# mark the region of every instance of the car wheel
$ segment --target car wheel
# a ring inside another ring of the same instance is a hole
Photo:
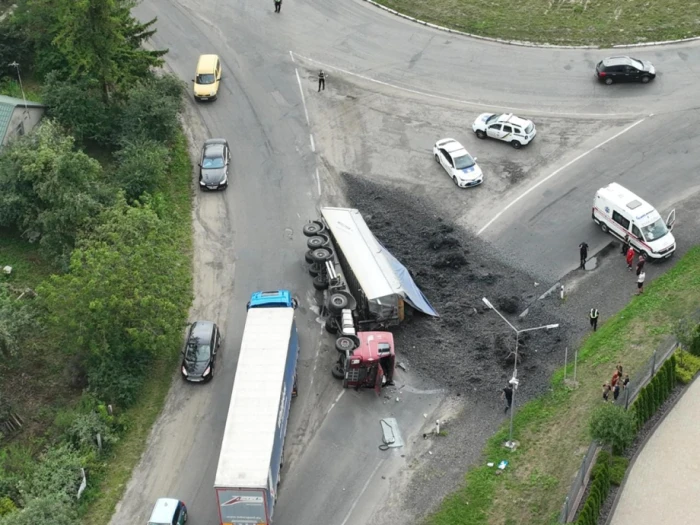
[[[313,250],[311,254],[314,261],[318,263],[323,263],[331,259],[333,255],[331,250],[327,248],[320,248]]]
[[[339,364],[335,364],[333,367],[331,372],[333,377],[336,379],[344,379],[345,375],[345,373],[343,367]]]
[[[600,225],[601,229],[603,233],[608,233],[608,229],[609,230],[607,226],[604,222],[601,222]]]
[[[312,237],[318,235],[323,232],[325,228],[321,222],[317,221],[312,221],[303,226],[303,234],[307,237]]]
[[[519,141],[515,140],[511,142],[512,147],[516,149],[520,149],[522,145]]]
[[[645,257],[643,258],[647,261],[651,261],[651,259],[648,253],[648,252],[643,250],[643,251],[639,252]]]
[[[437,154],[435,154],[434,157],[435,161],[439,164],[440,163],[439,158]]]
[[[314,260],[312,256],[313,250],[308,250],[305,254],[305,259],[306,263],[311,264],[315,263],[314,262]]]
[[[610,77],[606,77],[604,81],[605,84],[607,85],[611,85],[613,83],[613,79]]]
[[[477,130],[476,132],[476,136],[480,139],[484,139],[487,137],[486,133],[482,130]]]
[[[459,184],[457,178],[453,176],[452,179],[455,185],[458,186],[459,186]]]
[[[322,291],[328,288],[329,285],[328,282],[321,277],[319,276],[318,276],[313,279],[313,285],[316,290]]]
[[[349,303],[348,297],[341,293],[335,293],[330,296],[329,301],[329,310],[334,313],[340,313],[344,309],[348,307]]]
[[[644,76],[641,78],[641,82],[644,83],[648,83],[650,81],[650,77],[648,76]]]
[[[308,238],[307,243],[307,247],[312,250],[313,250],[327,246],[329,239],[324,235],[319,235]]]

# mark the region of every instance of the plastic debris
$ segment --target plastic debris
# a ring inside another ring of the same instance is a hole
[[[508,464],[508,462],[507,460],[502,460],[499,464],[497,469],[504,470]]]
[[[407,370],[406,365],[402,362],[400,362],[396,365],[400,368],[405,371]]]
[[[494,465],[494,463],[492,462],[488,462],[487,465],[489,467],[493,467]]]

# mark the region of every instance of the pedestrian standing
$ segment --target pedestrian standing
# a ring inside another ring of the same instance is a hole
[[[631,246],[630,246],[627,252],[626,257],[627,266],[629,271],[633,270],[632,269],[632,265],[634,257],[635,252],[633,247]]]
[[[588,246],[586,242],[582,242],[579,246],[580,252],[580,267],[581,269],[585,269],[585,264],[587,259],[588,251]]]
[[[623,369],[622,365],[618,363],[618,364],[616,367],[617,372],[619,377],[622,377],[623,373]]]
[[[630,381],[629,376],[630,375],[626,374],[623,380],[622,385],[623,389],[625,389],[627,388]]]
[[[637,283],[638,290],[637,295],[639,295],[643,294],[643,289],[645,278],[645,272],[641,271],[638,276]]]
[[[636,274],[639,275],[643,269],[644,265],[646,261],[646,256],[645,258],[644,254],[640,254],[638,260],[636,270]]]
[[[621,248],[621,253],[624,255],[626,255],[628,250],[630,246],[629,240],[629,236],[627,235],[626,235]]]
[[[607,382],[603,384],[603,392],[602,390],[603,398],[604,402],[608,403],[609,398],[609,394],[611,390],[610,386]]]
[[[617,384],[620,378],[619,374],[618,376],[618,371],[616,370],[613,375],[611,379],[610,386],[613,387]]]
[[[275,12],[278,13],[281,11],[281,6],[282,0],[274,0],[275,8]]]
[[[323,70],[320,70],[319,74],[318,75],[318,91],[319,93],[322,89],[325,90],[325,83],[326,75]]]
[[[591,308],[589,315],[590,320],[590,324],[593,329],[594,333],[597,329],[597,326],[599,314],[598,310],[594,308]]]
[[[613,397],[614,401],[617,401],[620,391],[620,386],[617,382],[613,388]]]
[[[505,405],[504,414],[511,408],[513,396],[513,390],[511,385],[507,384],[505,388],[504,387],[502,391],[501,398],[505,401]]]

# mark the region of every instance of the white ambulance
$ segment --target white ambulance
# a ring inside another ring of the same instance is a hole
[[[671,211],[665,223],[655,208],[629,190],[616,183],[612,183],[607,186],[598,190],[593,201],[592,218],[601,228],[603,232],[612,234],[621,240],[628,237],[631,245],[640,253],[644,254],[647,259],[664,259],[672,256],[676,248],[675,239],[671,232],[675,219],[675,209]]]

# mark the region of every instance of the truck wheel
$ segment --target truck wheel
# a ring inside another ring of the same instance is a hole
[[[309,249],[305,254],[305,259],[306,263],[311,264],[315,263],[312,256],[313,250]]]
[[[344,370],[342,366],[338,364],[335,364],[331,371],[332,375],[335,379],[344,379],[345,375],[345,374]]]
[[[328,237],[322,235],[319,235],[308,238],[307,243],[307,247],[312,250],[324,247],[328,245],[329,241]]]
[[[312,277],[316,277],[318,276],[320,272],[318,268],[314,262],[309,268],[308,272]]]
[[[309,221],[303,228],[303,234],[307,237],[312,237],[317,235],[325,231],[325,227],[321,222],[317,221]]]
[[[354,350],[357,346],[356,342],[353,338],[346,336],[342,336],[337,338],[335,343],[335,347],[337,351],[344,354],[345,352]]]
[[[319,248],[312,251],[311,255],[315,262],[322,263],[326,261],[331,259],[333,255],[332,251],[328,248]]]
[[[600,225],[601,229],[603,233],[608,233],[608,229],[607,225],[603,222],[601,222]]]
[[[315,289],[320,291],[324,290],[328,288],[328,282],[318,275],[317,277],[315,277],[313,281],[313,285]]]
[[[326,319],[325,324],[324,323],[325,328],[328,333],[334,334],[338,333],[338,328],[335,322],[331,319]]]
[[[334,313],[340,313],[343,309],[347,308],[349,303],[348,298],[343,294],[339,293],[335,293],[330,296],[329,303],[329,310]]]

